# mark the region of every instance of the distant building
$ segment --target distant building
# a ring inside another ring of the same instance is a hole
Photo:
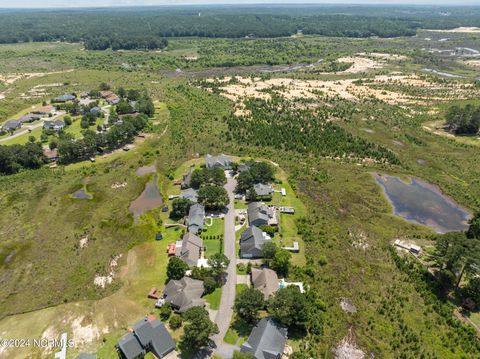
[[[205,305],[205,301],[201,298],[204,292],[204,286],[203,281],[193,279],[189,277],[184,277],[179,280],[170,280],[167,284],[163,292],[163,298],[165,302],[170,304],[178,312],[182,313],[195,306],[199,306],[203,307]]]
[[[102,111],[100,107],[96,106],[90,109],[90,113],[92,113],[96,115],[98,115],[102,113]]]
[[[202,231],[204,227],[205,209],[203,205],[197,204],[195,204],[190,207],[188,218],[187,221],[188,227],[188,231],[194,234],[196,234],[201,231]]]
[[[102,91],[100,91],[100,96],[103,98],[107,98],[115,95],[112,91],[106,90]]]
[[[242,346],[240,351],[243,353],[251,353],[255,359],[280,359],[284,351],[287,338],[287,329],[278,325],[272,318],[268,317],[260,320],[252,330],[247,341]]]
[[[264,295],[264,299],[266,300],[279,289],[279,280],[276,272],[270,269],[266,268],[259,269],[255,268],[251,268],[251,281],[254,288],[259,290]]]
[[[21,121],[17,120],[12,120],[5,122],[2,127],[3,130],[12,132],[20,128],[21,128],[22,124]]]
[[[251,226],[244,231],[241,235],[240,240],[240,258],[263,258],[263,248],[264,244],[271,241],[271,238],[264,232],[259,228],[255,226]]]
[[[204,249],[203,242],[201,238],[190,232],[187,232],[183,237],[181,242],[182,242],[180,250],[176,250],[176,255],[190,266],[197,266],[198,260],[202,257],[202,253]]]
[[[224,169],[231,169],[231,165],[232,161],[231,161],[230,157],[226,156],[227,155],[222,154],[218,156],[213,156],[209,154],[208,153],[205,157],[205,162],[206,168],[210,169],[220,167]]]
[[[263,203],[259,202],[253,202],[248,205],[247,213],[248,215],[249,225],[252,226],[272,225],[273,226],[278,225],[278,223],[275,210],[272,208],[270,208]]]
[[[182,190],[181,193],[180,197],[186,199],[187,199],[194,203],[197,203],[198,198],[198,194],[196,190],[192,188],[187,188],[189,189]]]
[[[120,357],[124,359],[134,359],[143,358],[146,354],[150,352],[157,358],[163,358],[175,349],[176,345],[172,338],[166,329],[163,323],[156,319],[150,320],[146,318],[146,319],[140,321],[135,324],[132,332],[126,335],[119,340],[117,347]]]
[[[74,95],[70,94],[66,94],[61,96],[60,96],[55,99],[56,102],[66,102],[75,100],[77,98]]]
[[[43,149],[43,151],[44,155],[48,162],[53,162],[57,160],[58,160],[58,151],[55,147],[55,149],[51,149],[47,146],[46,145]]]
[[[19,121],[22,123],[29,123],[33,122],[42,118],[42,115],[33,113],[29,113],[19,118]]]
[[[53,105],[45,105],[31,112],[34,114],[47,115],[48,115],[54,112],[55,109]]]
[[[43,126],[44,129],[58,131],[64,128],[65,126],[65,122],[61,120],[45,120]]]
[[[257,197],[270,197],[273,191],[273,189],[271,185],[270,184],[256,183],[258,184],[254,184],[254,191]]]
[[[116,95],[114,94],[112,95],[107,97],[106,100],[108,104],[113,105],[118,104],[120,102],[120,98]]]

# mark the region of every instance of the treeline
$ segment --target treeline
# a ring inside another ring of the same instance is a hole
[[[473,135],[477,134],[480,129],[480,106],[476,106],[469,104],[464,107],[454,106],[450,107],[445,115],[446,123],[449,129],[456,134]]]
[[[41,144],[29,142],[24,145],[17,144],[8,146],[0,145],[0,175],[8,175],[16,173],[24,169],[36,169],[41,167],[44,163],[44,156]]]
[[[84,43],[87,50],[105,50],[110,48],[115,51],[116,50],[147,50],[162,49],[167,47],[168,41],[164,38],[156,37],[152,36],[148,36],[141,38],[133,38],[125,37],[121,38],[115,37],[98,36],[85,39]]]
[[[112,150],[117,149],[133,141],[135,137],[141,130],[145,128],[148,122],[148,117],[144,115],[140,115],[136,117],[126,116],[121,122],[110,127],[108,131],[99,133],[89,130],[83,131],[83,138],[79,139],[75,139],[71,134],[65,133],[61,134],[58,141],[58,147],[59,163],[65,164],[88,158],[96,154],[105,150]]]
[[[462,26],[480,26],[480,10],[470,8],[452,7],[445,10],[450,16],[444,16],[440,10],[434,11],[429,8],[386,7],[310,6],[273,6],[228,7],[199,6],[195,7],[144,8],[134,9],[90,9],[82,10],[22,11],[0,12],[0,43],[59,41],[76,42],[84,41],[87,49],[100,50],[108,48],[117,49],[151,49],[162,48],[167,45],[166,37],[187,37],[192,36],[218,38],[271,37],[289,36],[298,32],[328,36],[364,38],[374,36],[384,37],[413,36],[418,28],[429,28],[438,29]]]
[[[317,156],[342,159],[352,159],[356,160],[368,158],[381,163],[399,164],[399,159],[394,153],[385,148],[353,135],[337,125],[328,120],[331,109],[320,109],[318,114],[313,114],[310,110],[290,107],[288,101],[274,95],[270,101],[255,99],[248,100],[245,104],[248,115],[247,119],[232,114],[226,118],[229,129],[227,136],[227,141],[235,141],[259,147],[269,147],[286,151],[293,151],[307,155],[312,154]]]

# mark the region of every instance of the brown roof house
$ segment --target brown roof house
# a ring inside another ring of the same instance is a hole
[[[264,299],[266,300],[279,289],[279,280],[276,272],[270,269],[266,268],[259,269],[255,268],[252,268],[251,273],[251,281],[254,288],[259,290],[264,295]]]
[[[204,307],[205,301],[201,298],[204,292],[204,288],[203,281],[193,279],[189,277],[184,277],[179,280],[170,280],[167,284],[163,292],[165,302],[170,303],[175,310],[182,313],[193,307],[198,306]]]

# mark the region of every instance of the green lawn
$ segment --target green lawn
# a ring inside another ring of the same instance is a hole
[[[235,345],[235,344],[241,346],[245,342],[249,335],[252,328],[252,326],[246,323],[241,320],[234,314],[232,321],[228,330],[224,338],[224,341],[230,344]],[[236,296],[248,287],[244,284],[236,284]]]
[[[203,297],[210,306],[210,308],[214,310],[218,310],[220,305],[222,290],[222,288],[216,288],[212,293],[208,294]]]

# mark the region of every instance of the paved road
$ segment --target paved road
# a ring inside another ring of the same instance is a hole
[[[50,118],[46,117],[41,119],[40,122],[33,125],[28,124],[22,127],[24,130],[21,131],[2,139],[0,139],[0,143],[6,142],[11,140],[12,139],[23,135],[27,133],[31,130],[35,129],[39,127],[43,127],[44,122],[46,119],[49,120],[54,120],[59,117],[65,114],[65,112],[60,112],[56,115]]]
[[[216,345],[216,350],[219,355],[232,352],[231,346],[222,341],[230,325],[233,314],[233,308],[235,296],[236,282],[236,250],[235,227],[234,192],[236,185],[236,180],[232,178],[228,178],[225,187],[228,193],[230,201],[227,207],[228,211],[224,219],[224,254],[230,259],[230,263],[227,269],[227,278],[226,283],[223,287],[220,306],[214,322],[218,325],[219,333],[212,338]],[[224,357],[229,359],[230,355]]]

